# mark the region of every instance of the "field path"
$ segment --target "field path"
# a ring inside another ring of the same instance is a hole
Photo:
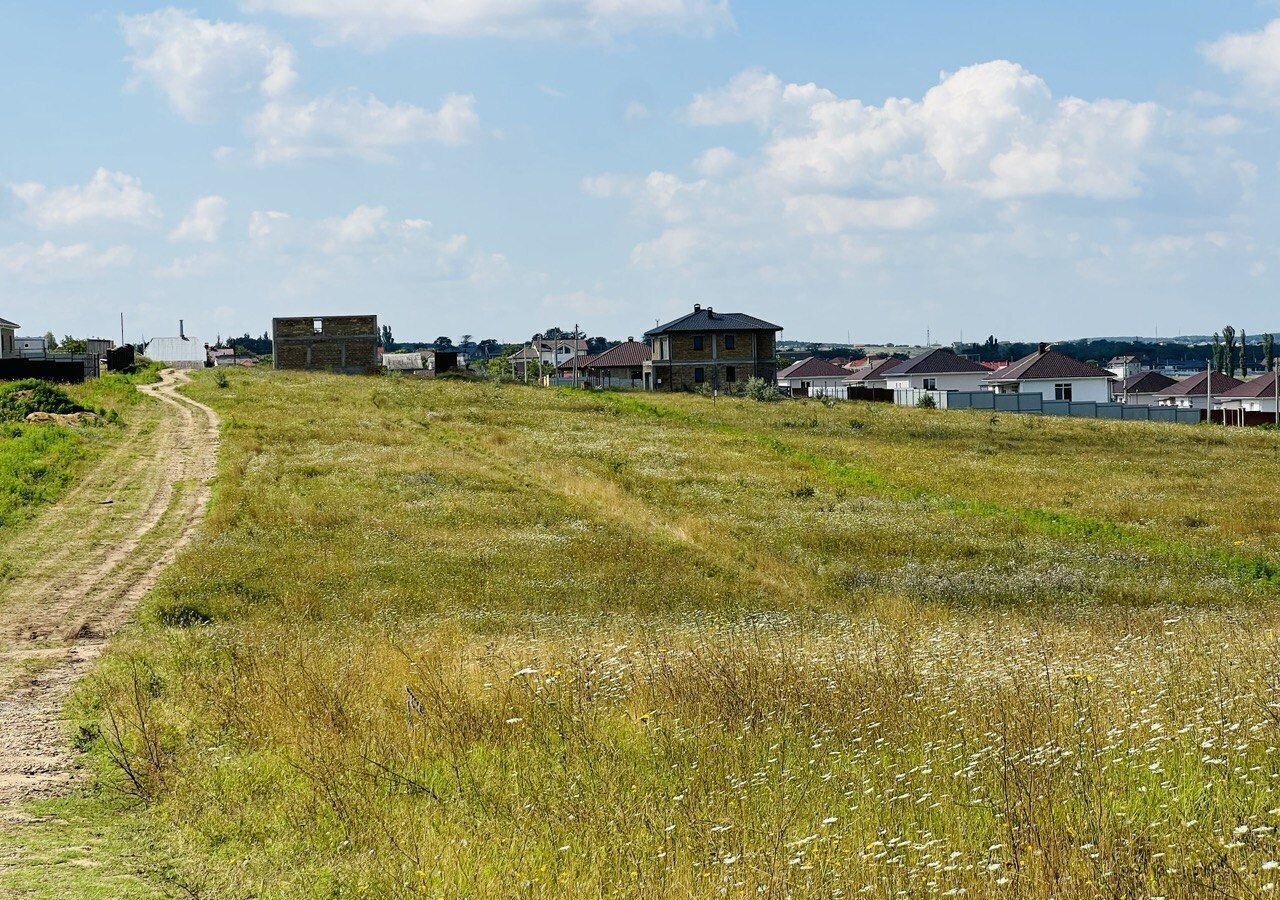
[[[158,400],[80,482],[3,551],[18,567],[18,575],[0,587],[0,822],[22,820],[16,805],[65,793],[74,779],[74,760],[59,714],[73,686],[99,654],[108,636],[123,624],[169,562],[193,538],[209,499],[217,452],[218,418],[213,410],[176,392],[187,376],[167,369],[158,383],[138,388]]]

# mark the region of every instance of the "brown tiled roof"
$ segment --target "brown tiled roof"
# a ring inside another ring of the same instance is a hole
[[[634,341],[625,341],[591,358],[588,364],[591,368],[637,368],[650,359],[650,349],[645,343]]]
[[[854,371],[846,381],[853,382],[863,382],[871,380],[883,380],[884,373],[894,368],[903,361],[890,357],[874,364]]]
[[[1124,394],[1137,393],[1155,393],[1177,383],[1173,378],[1153,370],[1135,373],[1124,380],[1120,386],[1120,392]]]
[[[948,348],[935,348],[901,363],[883,373],[887,376],[948,374],[959,373],[987,373],[987,369],[978,363],[960,356]]]
[[[1222,392],[1218,396],[1230,398],[1247,398],[1270,397],[1276,396],[1276,383],[1277,373],[1269,373],[1264,375],[1248,380],[1233,388]]]
[[[1157,392],[1157,396],[1165,396],[1170,397],[1206,393],[1206,372],[1200,372]],[[1208,388],[1216,397],[1244,383],[1240,380],[1228,375],[1214,371]]]
[[[1045,348],[1027,356],[1005,368],[988,375],[986,380],[993,382],[1005,382],[1038,379],[1073,378],[1097,378],[1114,379],[1114,373],[1096,366],[1082,362],[1050,348]]]
[[[561,370],[573,370],[575,367],[580,370],[588,366],[593,361],[598,358],[598,355],[587,355],[585,356],[577,356],[568,358],[559,363],[557,368]]]
[[[792,364],[778,373],[776,378],[802,378],[806,377],[821,378],[845,378],[848,374],[846,370],[823,359],[816,357],[809,357]]]

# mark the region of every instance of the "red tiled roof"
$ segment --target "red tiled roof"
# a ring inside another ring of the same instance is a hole
[[[1120,392],[1124,394],[1137,393],[1156,393],[1177,383],[1174,379],[1154,370],[1137,373],[1124,380],[1120,386]]]
[[[1218,396],[1230,398],[1244,398],[1275,397],[1277,388],[1276,379],[1279,373],[1269,373],[1244,382],[1219,394]]]
[[[808,357],[793,364],[778,372],[777,379],[806,377],[817,378],[844,378],[848,375],[846,370],[823,359],[816,357]]]
[[[960,356],[950,349],[940,347],[928,351],[899,364],[892,369],[884,372],[885,376],[947,374],[964,373],[987,373],[987,369],[978,363]]]
[[[879,361],[870,366],[855,370],[846,381],[853,382],[862,382],[874,380],[883,380],[884,373],[894,368],[903,361],[891,357]]]
[[[1097,378],[1114,379],[1114,373],[1096,366],[1082,362],[1050,348],[1037,351],[1006,367],[987,376],[987,381],[1004,382],[1037,379],[1072,378]]]
[[[1243,384],[1240,380],[1228,375],[1215,371],[1206,390],[1206,372],[1198,373],[1157,392],[1157,396],[1167,397],[1186,396],[1193,394],[1202,394],[1211,391],[1214,396],[1218,396]]]
[[[591,358],[588,364],[591,368],[635,368],[640,366],[651,357],[650,348],[645,343],[634,341],[625,341]]]
[[[572,371],[575,367],[580,370],[584,368],[599,356],[594,355],[581,356],[571,357],[561,362],[557,367],[558,370],[568,370]]]

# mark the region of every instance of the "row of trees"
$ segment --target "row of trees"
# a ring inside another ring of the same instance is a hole
[[[1238,330],[1232,326],[1226,324],[1221,331],[1214,334],[1211,347],[1211,365],[1214,370],[1229,375],[1235,375],[1238,370],[1241,379],[1247,376],[1248,358],[1247,334],[1243,328]],[[1275,366],[1274,347],[1274,336],[1268,333],[1261,336],[1262,358],[1268,372],[1274,371]]]

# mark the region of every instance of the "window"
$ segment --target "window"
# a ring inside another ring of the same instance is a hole
[[[936,378],[923,378],[923,389],[931,391],[937,390],[937,385]]]
[[[731,350],[735,349],[736,343],[736,336],[732,334],[726,334],[724,337],[724,348],[727,350]],[[731,382],[734,379],[730,378]]]
[[[725,370],[725,377],[726,383],[736,383],[736,367],[732,366],[728,366]]]
[[[704,348],[704,335],[695,335],[693,338],[693,350],[698,351],[702,351]]]
[[[323,319],[317,318],[313,320],[313,334],[321,334],[323,330]]]
[[[701,367],[696,367],[694,370],[694,379],[695,383],[705,383],[705,370]]]
[[[1068,401],[1072,401],[1072,383],[1058,383],[1054,385],[1055,399]]]

